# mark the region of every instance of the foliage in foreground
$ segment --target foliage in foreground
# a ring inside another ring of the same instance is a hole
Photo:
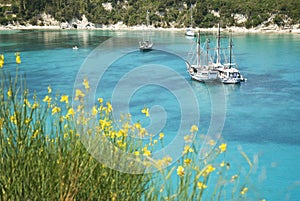
[[[45,97],[43,101],[39,101],[34,94],[32,103],[29,99],[29,94],[24,83],[16,80],[9,80],[5,83],[2,75],[1,79],[0,96],[0,167],[0,200],[74,200],[80,198],[80,200],[103,200],[120,199],[124,200],[128,199],[139,200],[145,188],[147,181],[147,177],[140,175],[131,175],[119,172],[105,167],[91,156],[81,142],[73,121],[74,110],[70,106],[68,96],[51,96],[51,90],[49,87],[49,94]],[[67,112],[64,116],[61,108],[64,107]]]
[[[2,73],[0,91],[0,185],[0,200],[114,200],[223,200],[229,196],[230,200],[245,200],[248,190],[247,186],[239,184],[239,174],[231,175],[226,173],[230,166],[224,157],[227,147],[224,143],[217,146],[213,140],[207,141],[211,146],[216,147],[206,154],[205,160],[199,162],[198,157],[199,151],[196,144],[189,145],[198,129],[195,125],[191,127],[191,133],[185,137],[186,145],[183,151],[183,157],[171,166],[166,168],[169,164],[173,163],[172,158],[167,156],[159,160],[150,159],[155,146],[163,146],[163,132],[146,144],[131,142],[128,136],[133,135],[149,135],[145,129],[138,122],[131,125],[129,120],[125,117],[121,127],[115,126],[111,114],[113,108],[108,101],[105,105],[102,98],[98,98],[98,105],[93,106],[89,114],[98,119],[94,129],[96,136],[101,136],[100,140],[107,140],[115,145],[116,149],[125,151],[138,157],[142,155],[141,163],[147,166],[152,166],[157,169],[157,173],[141,174],[127,174],[106,167],[93,158],[82,143],[80,136],[82,132],[80,125],[88,126],[89,117],[85,115],[81,116],[85,108],[83,104],[86,96],[80,89],[76,90],[76,98],[80,103],[76,109],[71,107],[69,95],[53,95],[52,88],[48,87],[48,93],[41,102],[34,93],[31,98],[24,81],[4,77]],[[84,80],[83,84],[87,93],[89,89],[88,80]],[[145,107],[141,112],[149,117],[149,110]],[[116,154],[115,149],[104,154]],[[223,155],[223,160],[219,162],[218,156]],[[76,113],[80,117],[75,121]],[[249,159],[245,156],[248,161],[251,167]],[[91,132],[89,128],[86,132]]]

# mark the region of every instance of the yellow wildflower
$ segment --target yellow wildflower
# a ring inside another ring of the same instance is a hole
[[[68,99],[68,95],[62,95],[60,101],[61,102],[65,102],[67,105],[69,103]]]
[[[138,129],[142,128],[141,127],[141,124],[138,122],[134,124],[134,127]]]
[[[79,100],[79,99],[84,97],[85,95],[80,89],[76,89],[75,94],[75,100]]]
[[[59,121],[62,122],[65,120],[64,117],[65,116],[60,116],[59,120],[60,119]]]
[[[56,106],[52,109],[52,115],[56,114],[54,113],[59,113],[61,110],[62,109]]]
[[[152,153],[148,150],[144,151],[143,155],[146,156],[150,156],[151,154]]]
[[[227,145],[228,144],[222,143],[219,147],[219,148],[221,152],[221,153],[226,151]]]
[[[208,175],[216,169],[211,165],[208,165],[205,170],[204,173],[204,175]]]
[[[150,156],[151,154],[151,153],[146,146],[145,148],[144,146],[143,151],[143,155],[146,156]]]
[[[160,133],[159,136],[159,140],[162,140],[164,137],[164,133]]]
[[[146,117],[149,117],[149,109],[147,108],[143,108],[141,111],[142,113],[146,115]]]
[[[101,126],[101,130],[103,130],[111,126],[111,122],[109,120],[108,122],[106,118],[104,119],[99,120],[100,126]]]
[[[78,105],[77,107],[77,111],[82,111],[84,109],[84,105],[80,104],[82,105]]]
[[[247,193],[248,189],[249,188],[245,187],[241,190],[240,194],[243,195]]]
[[[220,167],[224,167],[225,165],[225,161],[223,161],[220,163]]]
[[[116,133],[118,134],[116,134],[118,138],[122,137],[126,137],[127,136],[126,132],[122,129],[121,129]]]
[[[39,132],[38,130],[35,130],[32,136],[32,138],[36,138]]]
[[[112,131],[108,134],[111,134],[109,135],[111,139],[114,139],[117,134],[117,132],[116,131]]]
[[[196,132],[198,131],[198,127],[196,125],[192,125],[191,129],[190,130],[191,133]]]
[[[185,175],[185,171],[183,167],[182,166],[178,166],[177,171],[177,175],[179,175],[181,177]]]
[[[31,120],[28,118],[25,119],[25,124],[29,124]]]
[[[92,111],[92,115],[95,116],[96,116],[98,112],[96,106],[93,106]]]
[[[117,133],[116,136],[119,138],[123,136],[124,130],[120,129]]]
[[[68,125],[66,124],[62,127],[65,129],[69,128],[68,127]]]
[[[128,122],[125,122],[122,126],[122,127],[124,130],[124,131],[128,132],[130,127],[131,127]]]
[[[32,109],[36,109],[39,105],[39,104],[35,102],[32,106]]]
[[[50,105],[52,98],[47,95],[46,95],[44,99],[43,98],[43,102],[47,102],[48,104],[49,105]]]
[[[231,178],[231,182],[234,182],[238,177],[238,175],[233,175]]]
[[[101,103],[103,103],[103,98],[98,98],[98,102]]]
[[[14,115],[10,117],[10,121],[15,124],[17,124],[17,120],[15,112]]]
[[[213,146],[217,143],[213,140],[210,140],[208,143],[209,145]]]
[[[147,135],[147,130],[145,128],[141,128],[139,134],[139,136],[143,136],[142,137],[146,135]]]
[[[7,138],[7,142],[10,146],[11,143],[10,138]]]
[[[188,145],[187,145],[184,147],[183,154],[187,154],[188,152],[192,153],[195,151]]]
[[[25,98],[24,101],[24,106],[26,106],[30,108],[31,106],[30,101],[29,103],[28,99]]]
[[[43,100],[43,102],[47,102],[50,98],[47,94]]]
[[[161,160],[157,160],[155,166],[156,164],[156,167],[160,169],[160,168],[164,166],[165,162],[163,159]]]
[[[69,108],[69,109],[66,116],[68,118],[70,116],[74,116],[75,113],[73,108]]]
[[[198,189],[204,189],[208,187],[202,182],[198,182],[197,185]]]
[[[139,151],[135,151],[134,154],[136,156],[138,156],[140,154]]]
[[[48,93],[51,93],[52,91],[51,87],[50,86],[49,84],[48,89]]]
[[[122,143],[124,142],[122,140],[118,140],[117,143],[121,149],[123,146],[123,148],[126,147],[126,142]]]
[[[10,98],[12,96],[12,92],[10,88],[7,93],[7,94]]]
[[[187,135],[185,136],[184,137],[184,141],[188,143],[188,142],[192,142],[193,135]]]
[[[89,83],[87,79],[84,79],[83,84],[86,90],[89,91],[90,88]]]
[[[113,109],[111,104],[109,103],[111,102],[107,102],[106,104],[107,106],[107,113],[113,112],[112,111]]]
[[[184,160],[184,163],[188,165],[192,162],[192,160],[188,158]]]
[[[4,119],[5,118],[0,118],[0,130],[3,129]]]
[[[172,162],[172,158],[169,156],[167,156],[162,159],[164,160],[166,164],[170,164]]]

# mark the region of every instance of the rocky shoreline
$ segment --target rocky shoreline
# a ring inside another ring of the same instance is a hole
[[[32,24],[21,25],[17,22],[4,26],[0,24],[0,30],[21,30],[36,29],[61,30],[65,29],[82,30],[129,30],[127,31],[134,30],[141,30],[145,27],[141,25],[133,26],[128,26],[119,21],[117,24],[109,25],[96,25],[88,21],[88,19],[83,15],[81,20],[77,19],[74,19],[69,22],[59,22],[51,16],[44,13],[39,16],[43,20],[37,23],[43,25],[30,25]],[[221,30],[224,32],[251,33],[293,33],[300,34],[300,26],[299,24],[287,27],[280,27],[274,24],[265,25],[263,24],[260,26],[248,29],[244,27],[228,27]],[[160,27],[156,28],[152,26],[150,29],[153,30],[179,31],[185,31],[185,28],[162,28]],[[212,28],[195,28],[195,30],[205,31],[208,32],[212,32],[217,31],[217,26]]]
[[[141,26],[133,26],[129,27],[124,25],[120,26],[118,24],[99,27],[87,26],[89,27],[82,27],[78,26],[77,28],[72,27],[70,24],[66,23],[61,23],[61,25],[49,25],[45,26],[23,25],[13,25],[1,26],[0,24],[0,30],[123,30],[127,31],[134,30],[140,30],[145,29]],[[244,27],[229,27],[222,29],[222,32],[226,32],[247,33],[291,33],[300,34],[300,29],[296,28],[283,28],[261,27],[263,28],[258,27],[249,29],[247,29]],[[159,28],[150,27],[151,30],[175,31],[185,31],[185,28],[163,28],[159,27]],[[215,28],[196,28],[193,30],[199,30],[205,32],[213,32],[217,31],[217,27],[213,27]]]

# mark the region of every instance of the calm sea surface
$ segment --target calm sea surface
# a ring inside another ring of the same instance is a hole
[[[71,95],[78,82],[76,78],[83,76],[80,72],[86,73],[92,85],[96,85],[95,94],[116,103],[122,112],[131,112],[134,121],[140,120],[154,135],[161,131],[165,133],[167,142],[171,142],[182,121],[194,121],[186,117],[194,118],[200,113],[200,132],[206,135],[212,123],[213,116],[224,116],[224,126],[222,130],[222,138],[228,143],[228,151],[226,155],[230,160],[232,166],[248,168],[246,162],[239,153],[242,149],[251,159],[256,161],[253,170],[253,174],[249,182],[249,200],[289,200],[296,201],[300,200],[300,72],[299,64],[300,52],[300,34],[233,34],[235,58],[241,72],[249,80],[239,85],[222,85],[222,97],[226,100],[221,107],[222,112],[218,111],[219,100],[211,100],[218,98],[215,94],[219,86],[201,84],[190,80],[186,70],[184,60],[193,43],[191,39],[185,38],[182,32],[156,31],[151,33],[155,44],[153,51],[143,53],[138,50],[138,42],[142,36],[139,32],[113,31],[45,31],[0,31],[0,54],[5,54],[5,64],[2,71],[14,75],[17,67],[20,73],[26,75],[27,85],[31,92],[36,91],[41,100],[47,92],[47,88],[50,84],[54,92]],[[189,103],[189,96],[180,97],[185,89],[191,89],[198,106],[192,111],[183,111]],[[155,117],[151,120],[144,118],[140,111],[144,107],[151,107],[150,114]],[[22,61],[20,65],[15,64],[14,52],[20,52]],[[80,48],[77,51],[71,48],[76,45]],[[124,98],[125,102],[121,103],[117,100]],[[189,85],[183,87],[180,83]]]

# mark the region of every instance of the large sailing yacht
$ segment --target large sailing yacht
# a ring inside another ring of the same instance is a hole
[[[218,81],[218,70],[212,65],[211,64],[208,52],[204,53],[200,46],[201,42],[200,33],[198,32],[197,34],[196,51],[194,50],[191,57],[189,61],[186,60],[186,64],[187,70],[190,75],[192,79],[201,82],[209,82]],[[207,39],[206,44],[208,47],[209,42]],[[206,60],[202,58],[206,56]],[[208,49],[208,48],[209,47],[205,48]]]

